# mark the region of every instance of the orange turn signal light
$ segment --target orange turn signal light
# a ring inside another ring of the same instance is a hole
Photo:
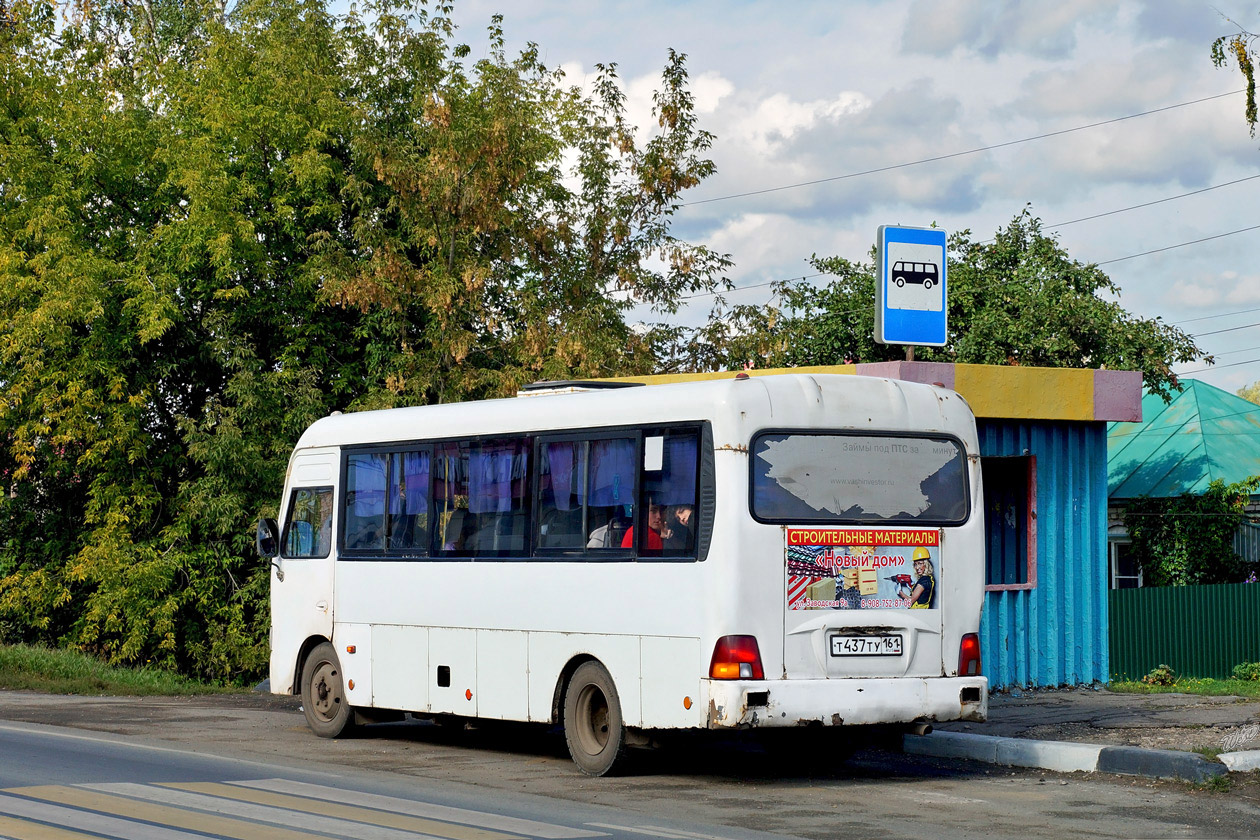
[[[355,654],[357,649],[356,645],[348,645],[346,648],[346,652],[349,654]]]

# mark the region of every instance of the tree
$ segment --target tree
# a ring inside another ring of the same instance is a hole
[[[74,645],[121,662],[150,661],[218,679],[250,680],[265,665],[268,569],[252,557],[250,526],[260,513],[273,514],[289,451],[306,424],[332,411],[507,395],[525,380],[648,372],[655,340],[630,328],[624,315],[638,304],[669,312],[680,294],[714,288],[727,258],[674,238],[668,224],[682,194],[714,171],[704,154],[713,138],[697,126],[682,55],[669,54],[655,103],[659,129],[641,145],[627,121],[614,67],[603,67],[590,97],[541,64],[536,47],[508,57],[498,19],[491,22],[486,57],[471,63],[442,5],[414,10],[389,0],[335,18],[320,0],[244,0],[237,4],[80,2],[63,23],[48,0],[9,2],[0,41],[0,357],[0,637]]]
[[[1260,404],[1260,381],[1241,388],[1236,391],[1236,395],[1254,403]]]
[[[1186,494],[1173,498],[1143,498],[1132,501],[1125,509],[1124,519],[1147,586],[1176,586],[1243,582],[1248,565],[1233,550],[1233,538],[1239,527],[1247,521],[1246,508],[1251,495],[1260,485],[1260,476],[1229,485],[1220,480],[1213,481],[1203,494]]]
[[[1147,389],[1165,396],[1178,386],[1172,365],[1204,357],[1189,335],[1159,319],[1139,319],[1105,296],[1119,297],[1119,289],[1099,268],[1072,260],[1056,239],[1043,233],[1038,219],[1025,209],[989,242],[976,242],[966,230],[949,239],[947,344],[940,348],[916,348],[915,359],[943,362],[1142,370]],[[767,307],[734,307],[721,311],[696,333],[665,348],[678,363],[708,369],[752,364],[771,367],[882,361],[904,358],[905,348],[874,342],[875,264],[873,251],[868,262],[856,262],[840,257],[811,257],[813,267],[836,277],[823,287],[796,280],[775,285],[781,304]]]
[[[1221,36],[1214,40],[1211,47],[1211,56],[1215,67],[1226,67],[1232,60],[1238,71],[1246,83],[1244,109],[1244,117],[1254,138],[1258,118],[1255,75],[1255,66],[1257,59],[1256,43],[1260,40],[1260,36],[1247,30],[1243,26],[1235,24],[1237,31],[1232,34]],[[1228,23],[1235,23],[1227,18]]]

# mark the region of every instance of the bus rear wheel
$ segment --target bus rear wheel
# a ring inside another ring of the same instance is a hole
[[[306,658],[303,668],[302,687],[302,698],[303,710],[309,727],[316,735],[326,738],[333,738],[346,734],[353,724],[353,711],[346,699],[341,669],[335,649],[331,643],[325,642],[315,647]]]
[[[572,759],[582,772],[591,776],[615,775],[624,765],[626,748],[626,733],[618,695],[612,678],[599,662],[589,661],[578,667],[569,681],[565,696],[563,719],[566,742]]]

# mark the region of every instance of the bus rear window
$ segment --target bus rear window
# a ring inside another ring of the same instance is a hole
[[[968,519],[968,488],[963,447],[955,438],[798,432],[761,434],[753,441],[751,510],[757,519],[768,522],[796,522],[958,524]]]

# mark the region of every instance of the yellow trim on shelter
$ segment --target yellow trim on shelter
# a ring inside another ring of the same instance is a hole
[[[958,364],[955,368],[954,389],[966,399],[976,416],[1018,419],[1060,420],[1094,420],[1094,370]]]
[[[888,376],[891,365],[903,371],[898,378],[942,384],[958,392],[968,403],[977,417],[1019,419],[1088,421],[1097,420],[1095,394],[1096,370],[938,363],[907,363],[887,362],[792,368],[754,369],[743,372],[753,377],[780,374],[827,374]],[[665,384],[726,379],[736,376],[741,370],[708,373],[685,373],[612,378],[617,381]]]

